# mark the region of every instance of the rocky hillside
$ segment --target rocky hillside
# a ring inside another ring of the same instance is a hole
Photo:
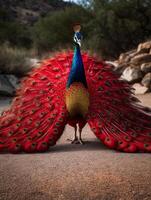
[[[143,94],[151,91],[151,41],[147,41],[147,42],[139,44],[137,48],[131,51],[124,53],[122,53],[117,61],[115,61],[116,66],[115,67],[116,71],[121,74],[121,78],[125,79],[129,82],[132,83],[136,94]]]
[[[37,21],[40,16],[44,16],[49,13],[54,11],[63,9],[68,6],[70,6],[73,4],[66,2],[65,2],[62,0],[0,0],[0,9],[5,10],[11,19],[14,20],[18,21],[23,24],[32,24]]]

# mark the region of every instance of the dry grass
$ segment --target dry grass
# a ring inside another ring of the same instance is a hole
[[[6,44],[2,44],[0,50],[0,73],[12,74],[21,75],[21,76],[26,74],[27,72],[31,70],[31,67],[29,62],[27,58],[29,58],[31,53],[24,49],[13,48]]]

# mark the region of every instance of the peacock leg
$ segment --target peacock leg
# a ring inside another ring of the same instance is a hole
[[[82,135],[81,137],[82,133],[82,129],[80,127],[79,129],[79,140],[78,140],[80,144],[84,144],[84,141],[82,139]]]
[[[78,144],[79,143],[77,135],[77,124],[74,129],[75,129],[74,139],[73,139],[71,143],[74,144]]]
[[[74,135],[74,139],[73,140],[69,139],[66,140],[71,141],[71,144],[79,144],[80,143],[78,138],[77,135],[77,124],[74,128],[75,132]]]

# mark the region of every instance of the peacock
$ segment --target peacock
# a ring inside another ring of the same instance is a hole
[[[70,50],[56,53],[53,57],[43,60],[40,66],[29,72],[27,77],[22,79],[20,88],[16,90],[16,94],[9,108],[5,110],[0,118],[0,152],[6,151],[12,153],[25,152],[29,153],[38,152],[45,152],[52,146],[56,144],[57,141],[61,136],[67,123],[74,128],[75,132],[74,138],[70,143],[77,144],[79,143],[84,144],[81,136],[83,127],[88,123],[92,131],[99,140],[110,149],[114,149],[118,151],[133,153],[134,152],[151,152],[151,109],[141,106],[138,99],[134,96],[132,87],[125,81],[119,78],[119,74],[115,73],[111,66],[107,64],[96,56],[92,56],[85,52],[81,52],[81,42],[82,36],[80,32],[82,27],[77,23],[74,27],[74,35],[73,39],[74,45],[74,53]]]

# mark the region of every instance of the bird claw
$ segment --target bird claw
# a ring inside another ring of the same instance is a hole
[[[84,144],[84,143],[81,139],[75,138],[72,140],[70,139],[66,139],[72,143],[70,144]]]
[[[81,139],[77,140],[80,142],[78,143],[84,145],[85,144],[83,140]]]

